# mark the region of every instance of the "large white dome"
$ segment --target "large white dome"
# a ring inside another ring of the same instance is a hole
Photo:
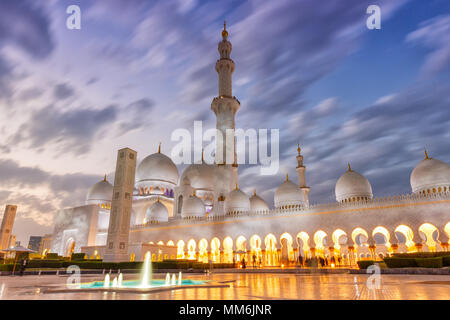
[[[181,214],[182,218],[202,218],[206,216],[206,210],[202,200],[195,196],[194,195],[190,195],[190,196],[183,200]]]
[[[214,166],[203,162],[200,164],[192,164],[187,167],[184,171],[181,177],[182,182],[185,178],[189,179],[191,187],[195,189],[206,190],[212,191],[214,188]]]
[[[136,182],[151,181],[158,181],[171,183],[177,185],[179,176],[178,170],[176,166],[171,159],[162,153],[158,152],[159,153],[152,154],[143,159],[138,166],[136,172]]]
[[[337,202],[348,201],[356,201],[372,199],[373,195],[371,185],[367,178],[359,173],[352,170],[349,165],[349,170],[342,175],[338,180],[335,187],[335,193]]]
[[[105,180],[100,181],[90,188],[87,194],[86,199],[86,203],[89,204],[99,204],[112,201],[113,187],[106,179],[106,175],[104,179]]]
[[[146,222],[167,222],[168,220],[168,216],[169,216],[167,208],[158,200],[149,207],[146,212],[146,219],[145,217]]]
[[[236,189],[230,192],[226,198],[225,203],[225,210],[227,214],[230,213],[248,213],[250,209],[250,201],[248,196],[244,192],[237,188]]]
[[[298,206],[304,206],[304,196],[302,190],[298,186],[298,185],[292,182],[288,178],[276,189],[274,197],[274,203],[276,208],[290,208]]]
[[[250,199],[250,208],[251,212],[255,213],[264,212],[269,210],[269,207],[265,200],[256,194],[256,190],[255,192]]]
[[[426,153],[426,158],[419,163],[413,170],[410,177],[412,192],[417,193],[422,192],[429,193],[433,193],[446,191],[450,191],[450,166],[446,163],[437,159],[429,158]]]

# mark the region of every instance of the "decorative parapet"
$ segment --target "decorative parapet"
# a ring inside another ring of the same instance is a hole
[[[446,192],[444,193],[439,193],[423,195],[419,194],[408,194],[385,197],[381,197],[363,201],[358,201],[347,203],[340,203],[336,202],[319,204],[310,204],[309,206],[286,209],[277,208],[270,210],[262,210],[254,212],[242,213],[236,215],[210,216],[202,218],[190,219],[170,218],[168,222],[152,223],[143,224],[132,226],[132,229],[138,229],[174,225],[181,225],[201,223],[208,221],[214,221],[233,220],[237,221],[251,217],[268,216],[284,216],[295,215],[303,212],[306,213],[318,213],[326,211],[330,211],[350,209],[360,209],[383,206],[422,203],[428,201],[450,200],[450,192]]]

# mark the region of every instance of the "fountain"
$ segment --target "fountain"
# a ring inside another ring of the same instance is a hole
[[[145,257],[143,269],[143,274],[141,282],[141,287],[145,288],[150,287],[151,279],[152,274],[151,255],[150,251],[147,251],[145,255]]]
[[[104,288],[109,288],[110,284],[110,278],[109,274],[106,274],[103,285]]]
[[[122,287],[123,279],[123,275],[124,274],[120,273],[118,279],[118,287]]]
[[[170,285],[170,274],[168,273],[166,274],[165,285],[168,286]]]
[[[204,285],[209,281],[199,280],[192,280],[190,279],[182,280],[182,272],[179,272],[177,281],[176,274],[167,273],[165,279],[152,279],[152,271],[151,252],[147,251],[144,258],[144,262],[141,273],[141,278],[136,280],[131,280],[123,281],[123,274],[121,273],[111,281],[112,276],[111,273],[106,273],[103,281],[96,281],[84,284],[81,285],[81,289],[101,289],[101,288],[114,291],[115,290],[123,290],[134,289],[141,291],[145,289],[150,290],[163,287],[171,287],[195,285]]]

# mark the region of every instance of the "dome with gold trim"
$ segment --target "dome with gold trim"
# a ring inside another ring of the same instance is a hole
[[[371,185],[367,178],[361,174],[351,169],[350,164],[348,164],[348,169],[338,180],[335,187],[335,191],[336,201],[341,202],[346,202],[368,200],[373,198],[373,195]]]
[[[425,152],[425,157],[413,170],[410,177],[411,188],[413,193],[419,193],[428,194],[435,193],[446,192],[450,191],[450,166],[446,163],[442,161],[428,157],[426,150]]]
[[[112,184],[107,181],[106,178],[106,174],[104,178],[104,179],[97,183],[89,189],[89,190],[86,197],[86,204],[97,204],[99,205],[104,204],[108,204],[108,208],[109,207],[112,200],[113,188]]]
[[[280,208],[284,209],[293,208],[300,206],[305,206],[303,191],[299,188],[297,184],[289,180],[288,176],[286,176],[286,180],[279,186],[275,192],[274,199],[274,204],[276,208]]]

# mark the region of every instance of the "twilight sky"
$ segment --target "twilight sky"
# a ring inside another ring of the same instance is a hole
[[[288,0],[209,1],[193,0],[50,0],[46,1],[2,0],[0,4],[0,204],[18,204],[18,213],[13,232],[27,246],[29,236],[51,232],[53,218],[58,208],[83,204],[87,189],[107,174],[112,182],[117,150],[127,146],[137,151],[139,160],[156,151],[158,143],[162,140],[162,152],[169,154],[175,143],[170,140],[172,131],[178,128],[193,129],[193,120],[202,120],[204,129],[215,127],[215,117],[209,106],[217,91],[217,75],[214,68],[223,20],[227,21],[236,69],[233,77],[234,95],[242,102],[235,125],[240,128],[280,128],[280,170],[276,176],[259,176],[259,167],[241,166],[240,171],[240,188],[250,194],[254,187],[271,204],[276,188],[288,173],[295,182],[296,144],[301,143],[313,203],[334,201],[334,184],[350,162],[353,169],[365,175],[371,182],[375,197],[410,192],[409,177],[412,169],[422,158],[425,147],[431,157],[450,163],[450,3],[446,0],[367,0],[342,0],[336,1]],[[81,7],[82,30],[66,29],[66,8],[74,3]],[[381,30],[368,30],[366,9],[371,3],[381,6]]]

